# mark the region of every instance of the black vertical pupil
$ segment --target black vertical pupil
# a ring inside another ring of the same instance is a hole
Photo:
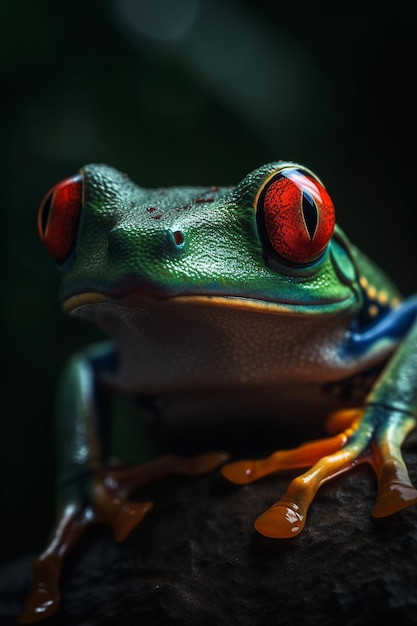
[[[313,239],[315,233],[317,228],[318,218],[318,213],[316,204],[313,198],[307,191],[303,190],[302,199],[302,208],[305,224],[311,240]]]

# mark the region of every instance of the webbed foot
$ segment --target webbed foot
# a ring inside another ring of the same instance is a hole
[[[307,443],[291,450],[278,451],[265,459],[239,461],[227,464],[221,470],[223,475],[230,481],[237,484],[247,484],[277,471],[306,467],[310,468],[291,482],[285,495],[266,511],[258,517],[255,523],[256,530],[267,537],[278,538],[289,538],[298,535],[305,526],[308,510],[320,486],[329,480],[363,462],[371,464],[378,477],[378,493],[373,513],[376,518],[386,516],[417,503],[417,491],[411,483],[401,452],[401,447],[409,432],[416,427],[416,418],[384,407],[368,406],[365,410],[341,411],[331,417],[331,427],[333,431],[338,423],[348,426],[339,435]]]

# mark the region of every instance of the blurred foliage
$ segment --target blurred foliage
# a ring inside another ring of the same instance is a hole
[[[412,94],[416,81],[414,54],[416,19],[395,8],[366,9],[364,3],[347,3],[265,0],[106,0],[59,2],[52,0],[3,0],[0,24],[0,57],[2,173],[2,346],[3,364],[0,450],[2,514],[1,555],[5,560],[40,548],[51,524],[54,466],[51,423],[55,384],[63,360],[80,345],[100,336],[98,331],[85,323],[70,320],[61,313],[57,297],[58,275],[36,236],[36,211],[47,189],[88,162],[105,162],[125,171],[142,186],[235,183],[260,164],[281,158],[300,161],[317,172],[334,198],[339,222],[352,239],[390,272],[406,294],[414,290],[416,257],[415,232],[414,152],[415,116]]]

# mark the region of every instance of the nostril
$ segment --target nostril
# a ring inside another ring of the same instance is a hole
[[[186,237],[184,231],[180,229],[168,228],[165,231],[165,252],[170,255],[174,257],[181,256],[186,252]]]
[[[182,246],[183,245],[185,241],[185,237],[183,232],[179,230],[171,232],[176,245],[178,246]]]

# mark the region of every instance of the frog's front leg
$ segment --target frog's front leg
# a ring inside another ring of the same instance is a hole
[[[186,458],[168,455],[137,466],[107,467],[104,460],[102,432],[105,426],[103,415],[106,403],[103,399],[104,388],[100,381],[115,367],[115,355],[111,343],[104,343],[78,354],[70,361],[63,375],[59,391],[56,415],[56,428],[59,468],[56,522],[48,543],[41,555],[34,561],[32,585],[19,619],[19,623],[32,623],[46,618],[56,612],[60,603],[59,579],[63,560],[82,536],[87,527],[96,523],[105,523],[112,528],[116,541],[122,541],[152,508],[152,502],[132,502],[127,499],[134,490],[168,475],[177,474],[191,476],[201,475],[216,468],[228,458],[227,454],[220,452],[202,454],[196,457]]]
[[[332,430],[338,422],[344,423],[344,430],[339,434],[330,438],[307,443],[293,450],[276,452],[266,459],[250,461],[239,461],[225,465],[222,469],[223,475],[233,483],[246,484],[279,470],[309,467],[308,471],[297,477],[291,482],[286,494],[256,520],[255,527],[263,535],[276,538],[288,538],[298,535],[304,527],[309,506],[321,485],[338,475],[349,470],[359,463],[368,462],[376,472],[378,479],[378,492],[373,514],[376,518],[386,516],[417,503],[417,491],[412,484],[400,449],[407,436],[417,425],[417,324],[415,320],[399,347],[382,372],[373,389],[360,409],[340,412],[331,416]],[[407,323],[407,319],[415,316],[417,302],[413,300],[403,313],[393,314],[393,322]]]

